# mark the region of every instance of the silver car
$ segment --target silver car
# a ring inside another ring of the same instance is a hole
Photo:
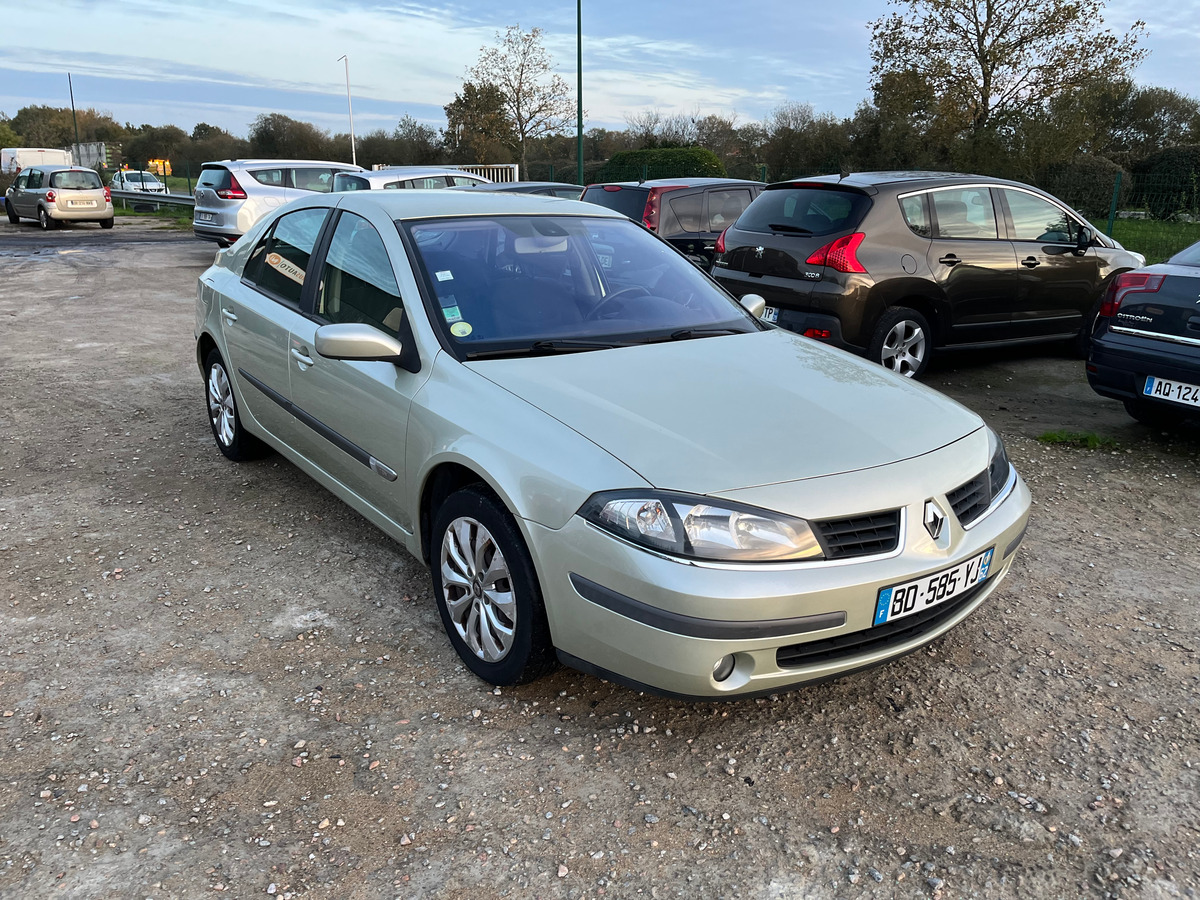
[[[618,213],[577,201],[505,193],[366,191],[305,198],[275,212],[217,258],[198,283],[195,352],[206,385],[208,417],[220,452],[238,462],[273,447],[428,564],[448,640],[471,671],[495,685],[528,681],[559,662],[635,687],[683,697],[749,696],[871,667],[917,649],[957,625],[998,589],[1025,534],[1031,497],[996,436],[976,415],[941,394],[848,354],[760,322],[761,297],[736,302],[668,244]]]
[[[230,245],[268,213],[292,200],[310,193],[327,193],[331,191],[335,174],[344,171],[363,171],[361,167],[337,162],[302,160],[252,159],[204,163],[194,191],[193,231],[196,237],[214,241],[223,246]]]
[[[63,222],[95,221],[104,229],[112,228],[114,223],[114,211],[109,190],[95,171],[87,168],[61,165],[38,165],[22,169],[6,193],[6,210],[9,221],[15,225],[22,218],[36,219],[44,231],[60,227]]]
[[[348,172],[339,173],[334,176],[333,190],[337,192],[377,189],[440,189],[452,187],[465,187],[491,183],[488,179],[463,171],[441,167],[395,166],[360,173]]]
[[[115,173],[110,181],[110,188],[114,190],[135,191],[166,194],[167,190],[165,183],[159,181],[155,174],[144,170],[120,170]]]

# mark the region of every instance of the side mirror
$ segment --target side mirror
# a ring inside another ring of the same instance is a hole
[[[316,352],[323,357],[342,360],[400,362],[404,346],[395,338],[369,325],[353,323],[324,325],[316,330],[314,344]]]
[[[1094,231],[1090,227],[1082,226],[1079,231],[1074,252],[1078,255],[1083,255],[1091,245],[1095,235]]]
[[[767,306],[766,301],[763,297],[757,294],[751,293],[742,296],[739,301],[743,308],[756,319],[761,318]]]

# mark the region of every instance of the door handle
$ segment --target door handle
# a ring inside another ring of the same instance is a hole
[[[311,357],[307,356],[304,350],[295,348],[290,349],[291,356],[304,366],[310,366],[314,365],[314,361]]]
[[[231,324],[237,321],[238,317],[231,309],[226,308],[222,308],[221,312],[223,317]]]
[[[1041,263],[1034,256],[1030,256],[1021,261],[1021,265],[1028,268],[1032,268],[1036,267]]]
[[[939,259],[939,262],[948,266],[953,266],[961,262],[962,260],[954,254],[952,253],[944,256]]]
[[[1200,331],[1200,316],[1193,316],[1188,319],[1187,326],[1189,330]]]

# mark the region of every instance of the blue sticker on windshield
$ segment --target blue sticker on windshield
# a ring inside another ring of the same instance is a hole
[[[457,306],[443,308],[443,314],[446,321],[452,323],[457,322],[462,320],[462,316]]]

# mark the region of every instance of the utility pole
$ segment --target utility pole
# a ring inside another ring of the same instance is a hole
[[[584,181],[583,142],[583,97],[582,74],[582,0],[577,0],[577,183],[582,185]]]
[[[80,145],[78,128],[73,93],[73,85],[70,72],[68,75],[69,88],[73,122],[75,135],[75,145],[73,157],[73,164],[77,165],[81,165],[80,154]]]
[[[346,87],[350,129],[350,139],[352,155],[352,164],[357,165],[354,128],[348,65],[348,54],[339,57],[339,61],[345,60]]]

